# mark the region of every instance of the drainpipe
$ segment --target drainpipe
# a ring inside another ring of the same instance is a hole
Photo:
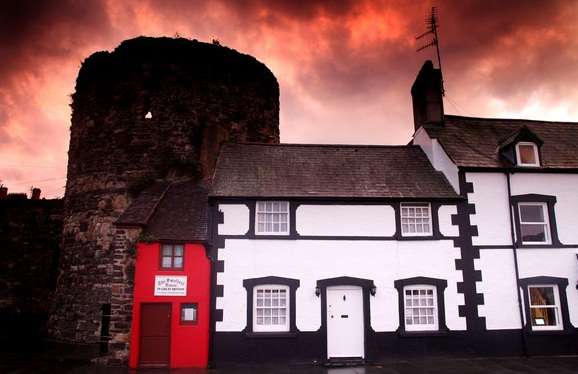
[[[524,315],[520,289],[521,288],[519,280],[519,270],[517,252],[517,243],[515,238],[513,217],[512,214],[511,195],[511,191],[510,172],[506,171],[505,174],[507,179],[508,201],[508,207],[510,223],[511,234],[512,248],[513,253],[514,261],[516,284],[516,288],[519,311],[520,318],[521,324],[521,340],[523,356],[526,357],[528,356],[526,338],[524,326]]]

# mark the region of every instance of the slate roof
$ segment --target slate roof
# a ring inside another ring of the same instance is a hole
[[[203,186],[191,181],[183,182],[173,183],[158,206],[147,227],[147,232],[151,234],[156,238],[160,240],[191,241],[206,241],[208,238],[208,190]]]
[[[193,181],[184,181],[182,182],[157,182],[142,192],[115,222],[116,226],[139,226],[144,227],[146,232],[159,240],[178,241],[206,241],[208,237],[208,191],[206,187]]]
[[[217,197],[298,197],[337,198],[457,198],[457,195],[442,173],[433,169],[423,151],[417,146],[314,145],[298,144],[227,144],[222,149],[217,164],[210,195]]]
[[[444,126],[427,125],[423,127],[430,137],[437,138],[449,156],[458,167],[473,167],[498,168],[512,166],[499,156],[499,146],[516,134],[525,126],[544,142],[540,149],[543,168],[578,168],[578,123],[539,121],[515,119],[489,119],[444,115]]]
[[[148,223],[158,204],[163,197],[170,186],[170,182],[156,182],[151,186],[142,191],[139,195],[127,208],[115,222],[116,225],[121,226],[144,226]]]

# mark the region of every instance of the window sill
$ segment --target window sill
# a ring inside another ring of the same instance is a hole
[[[298,332],[245,332],[245,337],[253,339],[253,338],[257,339],[264,338],[296,338],[298,334],[296,333]]]
[[[438,236],[432,235],[408,236],[401,235],[397,235],[393,237],[396,238],[394,239],[401,241],[422,240],[442,240],[443,238]]]
[[[575,334],[574,330],[569,329],[565,330],[535,330],[527,329],[525,334],[532,336],[547,336],[566,335],[570,335]]]
[[[430,337],[445,336],[449,335],[449,330],[445,329],[446,330],[418,331],[412,331],[398,330],[398,335],[401,337],[407,338],[418,337]]]

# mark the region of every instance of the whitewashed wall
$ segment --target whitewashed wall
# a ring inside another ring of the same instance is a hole
[[[452,224],[452,215],[457,214],[457,207],[454,205],[443,205],[439,207],[438,213],[439,227],[441,235],[455,237],[459,236],[459,227]]]
[[[516,283],[513,252],[511,248],[505,248],[503,249],[488,249],[480,251],[480,259],[475,260],[475,270],[482,270],[482,282],[476,282],[476,292],[484,294],[484,305],[478,306],[479,317],[486,317],[486,326],[488,330],[507,329],[521,328],[518,300],[516,293]]]
[[[218,273],[217,284],[224,285],[224,296],[217,299],[217,308],[224,309],[223,322],[217,322],[217,331],[241,331],[246,325],[246,292],[242,285],[243,279],[271,276],[276,276],[299,279],[301,284],[296,293],[296,325],[302,331],[317,331],[321,324],[321,313],[320,298],[315,295],[316,280],[344,276],[372,279],[377,287],[377,295],[370,297],[372,328],[377,331],[395,331],[399,325],[398,295],[394,285],[394,280],[420,276],[446,279],[448,283],[445,293],[446,323],[451,330],[466,330],[465,318],[458,316],[458,305],[464,305],[463,295],[457,293],[457,282],[462,281],[462,272],[455,270],[455,259],[460,257],[460,248],[454,248],[452,240],[434,241],[356,241],[334,240],[270,240],[226,239],[224,249],[219,249],[219,260],[225,261],[225,273]]]
[[[578,244],[578,175],[570,174],[551,174],[519,173],[511,176],[511,189],[513,195],[528,194],[532,194],[552,195],[557,197],[557,202],[555,205],[555,212],[559,238],[563,244]]]
[[[426,131],[421,128],[414,134],[413,143],[420,146],[428,158],[435,169],[442,172],[446,177],[456,192],[459,192],[459,185],[458,168],[453,162],[439,143],[437,139],[430,138]]]
[[[482,271],[482,281],[476,283],[477,293],[484,293],[484,304],[478,307],[480,316],[485,316],[488,330],[521,328],[516,290],[514,262],[511,248],[502,249],[480,249],[480,259],[475,260],[475,268]],[[510,230],[508,193],[506,176],[502,173],[467,173],[466,180],[473,183],[474,192],[468,195],[468,201],[476,205],[476,214],[470,216],[472,225],[477,225],[479,236],[473,238],[473,244],[478,246],[491,245],[510,245],[512,241]],[[578,244],[578,175],[561,174],[516,173],[511,176],[511,195],[538,194],[556,196],[555,212],[559,239],[564,244]],[[559,277],[568,279],[567,297],[571,322],[576,326],[578,322],[578,292],[575,288],[578,277],[578,261],[576,257],[577,249],[547,248],[519,248],[518,253],[520,278],[543,276]]]
[[[566,289],[569,309],[570,320],[574,327],[578,327],[578,290],[576,290],[576,285],[578,281],[578,261],[576,256],[578,249],[560,249],[550,248],[538,249],[524,248],[518,250],[518,258],[519,262],[520,278],[544,276],[567,278],[569,283]]]
[[[506,177],[504,173],[466,173],[466,181],[473,183],[474,192],[468,194],[468,203],[475,204],[476,214],[470,215],[470,220],[472,225],[477,225],[478,229],[478,236],[472,238],[473,245],[512,245],[509,212],[509,204]]]
[[[384,205],[300,205],[296,211],[296,224],[297,232],[301,235],[338,236],[391,236],[395,234],[395,211],[392,206]]]
[[[241,235],[246,234],[249,228],[249,216],[250,212],[248,208],[245,204],[219,204],[219,210],[224,214],[224,223],[218,225],[218,233],[221,235]]]

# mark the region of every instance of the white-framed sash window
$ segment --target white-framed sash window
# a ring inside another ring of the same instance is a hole
[[[404,295],[404,311],[405,331],[427,331],[438,330],[439,324],[438,317],[437,290],[435,286],[427,285],[414,285],[404,287],[403,291]]]
[[[253,332],[273,332],[290,331],[289,321],[290,317],[289,313],[290,309],[289,287],[284,285],[258,285],[253,288]]]
[[[520,202],[518,205],[519,220],[521,241],[524,244],[551,244],[551,239],[548,212],[546,203],[534,202]]]
[[[538,149],[536,144],[531,142],[520,142],[516,144],[516,150],[517,166],[523,166],[536,167],[540,166],[539,158]]]
[[[563,327],[560,304],[559,290],[557,285],[530,285],[528,288],[529,301],[530,317],[532,330],[538,331],[541,330],[562,330]]]
[[[432,236],[432,226],[431,207],[429,203],[402,203],[400,207],[401,213],[401,230],[403,236]]]
[[[258,201],[256,204],[256,215],[255,226],[256,234],[267,235],[289,235],[289,202],[285,201]]]

